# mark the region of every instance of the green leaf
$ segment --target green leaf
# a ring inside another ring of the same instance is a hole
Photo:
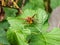
[[[6,32],[2,29],[0,27],[0,44],[5,45],[10,45],[8,41],[6,36]]]
[[[45,9],[44,5],[44,1],[42,0],[29,0],[28,4],[27,2],[26,5],[23,7],[23,11],[25,9],[30,9],[37,10],[38,8]]]
[[[47,30],[49,26],[48,22],[45,22],[42,27],[41,30],[42,28],[42,32],[46,32],[46,30]]]
[[[60,45],[60,35],[59,37],[60,33],[60,29],[58,28],[54,28],[52,31],[47,33],[48,32],[45,33],[40,31],[40,33],[34,34],[32,34],[31,40],[29,44],[32,45]]]
[[[10,25],[9,29],[10,28],[14,30],[19,30],[23,28],[24,27],[23,22],[22,20],[21,22],[21,20],[14,17],[8,17],[7,19]]]
[[[44,1],[42,0],[29,0],[32,5],[34,6],[33,9],[38,7],[44,9]]]
[[[29,45],[45,45],[45,38],[44,40],[45,36],[44,38],[43,35],[38,33],[37,34],[33,34],[31,37],[31,41],[30,41]]]
[[[26,35],[24,34],[27,34],[20,30],[9,30],[7,33],[7,37],[9,41],[12,45],[28,45],[27,41],[26,40],[26,36],[25,38]]]
[[[0,22],[0,28],[6,30],[4,29],[8,29],[10,25],[7,20]]]
[[[60,33],[60,29],[58,28],[54,28],[53,30],[45,35],[46,37],[46,39],[47,45],[49,44],[50,45],[60,45],[60,35],[59,37]]]
[[[17,12],[18,12],[16,9],[4,7],[4,9],[6,17],[10,16],[15,17]]]
[[[59,6],[60,6],[60,0],[51,0],[51,1],[50,5],[52,9],[54,9]]]
[[[39,23],[43,24],[47,19],[48,17],[48,15],[44,10],[40,9],[39,9],[36,11],[37,15],[37,19],[38,23]]]
[[[23,10],[29,9],[33,9],[34,6],[30,3],[27,3],[23,8]]]

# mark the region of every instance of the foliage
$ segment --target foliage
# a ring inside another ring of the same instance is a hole
[[[22,8],[23,13],[17,14],[19,11],[19,9],[18,11],[15,5],[12,6],[14,7],[2,6],[5,13],[5,19],[1,21],[0,22],[0,45],[60,45],[60,29],[59,28],[55,28],[51,30],[53,31],[47,32],[47,30],[49,26],[48,22],[49,16],[51,13],[47,12],[46,13],[45,7],[46,9],[45,5],[44,0],[29,0],[29,2],[28,0]],[[53,9],[52,10],[58,6],[60,5],[60,4],[59,0],[57,1],[58,0],[54,1],[56,0],[51,0],[51,2],[49,6]],[[20,5],[20,1],[24,2],[21,0],[18,2],[18,4],[21,8],[22,2]],[[1,12],[0,14],[1,16]]]
[[[51,4],[50,4],[52,9],[54,9],[59,6],[60,6],[60,0],[51,0]]]

